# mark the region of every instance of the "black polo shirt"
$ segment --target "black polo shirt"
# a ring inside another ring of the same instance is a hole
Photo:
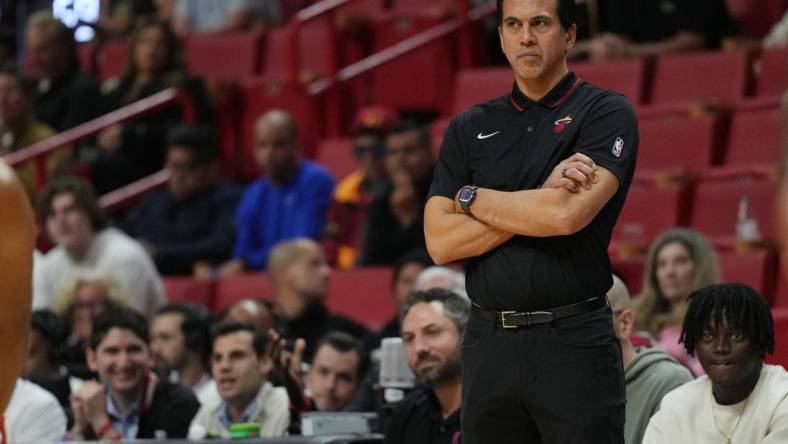
[[[460,422],[460,413],[459,409],[446,418],[443,418],[440,404],[433,391],[427,388],[422,388],[416,390],[408,395],[391,415],[386,426],[384,444],[459,444],[461,431]]]
[[[469,184],[502,191],[513,191],[539,188],[559,162],[579,151],[618,177],[620,188],[588,226],[570,236],[542,237],[516,236],[488,253],[469,259],[466,270],[467,291],[474,302],[490,309],[528,311],[565,305],[605,294],[612,284],[611,269],[607,249],[616,220],[622,208],[634,172],[638,141],[638,132],[634,109],[625,97],[584,82],[570,72],[544,97],[536,103],[523,95],[515,84],[510,94],[471,108],[454,118],[445,134],[430,193],[453,199],[460,187]]]

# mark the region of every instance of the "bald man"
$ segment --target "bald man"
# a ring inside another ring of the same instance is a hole
[[[268,264],[276,302],[282,322],[281,328],[282,336],[292,339],[301,338],[307,341],[303,359],[310,363],[320,339],[330,331],[342,331],[360,339],[366,337],[368,331],[361,325],[345,317],[328,312],[324,302],[329,293],[329,284],[332,271],[320,246],[313,240],[306,238],[298,238],[292,240],[280,242],[272,249]]]
[[[270,110],[257,120],[254,131],[254,159],[264,175],[247,187],[242,196],[237,209],[237,234],[232,259],[220,268],[220,275],[227,275],[246,270],[265,270],[268,256],[273,245],[280,241],[300,237],[317,239],[324,228],[327,210],[334,186],[334,180],[326,169],[312,161],[301,159],[299,144],[299,132],[296,122],[290,114],[282,110]]]
[[[32,266],[35,234],[34,229],[34,217],[25,192],[12,171],[4,162],[0,159],[0,207],[3,213],[0,221],[0,282],[0,348],[3,352],[2,366],[0,364],[0,443],[6,443],[3,415],[22,369],[28,346],[28,333],[30,324],[31,300]]]
[[[658,409],[663,396],[675,388],[694,379],[688,370],[659,348],[634,347],[629,338],[632,334],[635,317],[629,292],[623,281],[614,274],[613,285],[607,295],[613,315],[614,328],[621,344],[626,385],[625,444],[637,444],[641,442],[650,418]]]

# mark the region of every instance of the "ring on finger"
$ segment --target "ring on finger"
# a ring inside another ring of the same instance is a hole
[[[561,173],[561,177],[563,178],[567,178],[568,180],[568,176],[566,175],[568,168],[564,168]]]

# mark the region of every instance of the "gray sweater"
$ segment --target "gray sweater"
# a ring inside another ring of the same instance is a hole
[[[692,373],[660,348],[650,348],[638,347],[636,356],[625,369],[626,392],[627,400],[626,409],[625,440],[626,444],[640,444],[651,416],[659,409],[660,402],[665,394],[689,381],[693,380]]]

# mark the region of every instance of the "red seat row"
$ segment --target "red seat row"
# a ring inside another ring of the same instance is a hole
[[[394,299],[390,294],[391,280],[391,269],[386,267],[373,267],[346,271],[336,271],[332,277],[329,295],[325,301],[326,305],[331,312],[345,315],[372,329],[380,328],[397,314]],[[217,279],[196,279],[188,277],[167,277],[163,279],[166,292],[170,301],[174,302],[183,301],[198,303],[218,313],[233,303],[245,298],[256,298],[273,299],[273,288],[270,277],[265,273],[249,273]]]

